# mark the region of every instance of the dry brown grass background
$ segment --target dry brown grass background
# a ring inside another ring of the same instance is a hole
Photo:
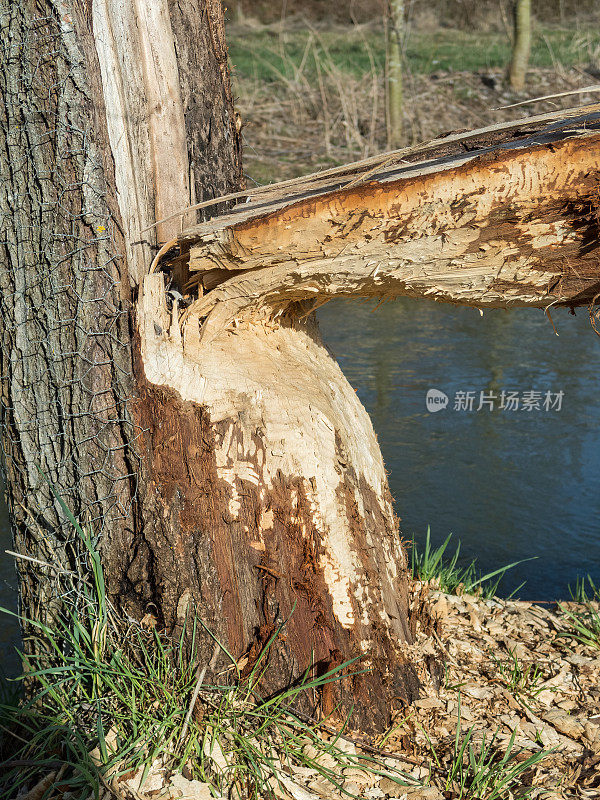
[[[386,151],[383,32],[380,16],[368,22],[342,24],[335,18],[320,18],[321,0],[306,3],[287,5],[311,10],[311,15],[285,15],[268,24],[255,15],[238,17],[230,10],[229,38],[237,106],[243,120],[244,159],[249,185],[281,180]],[[578,13],[565,24],[536,20],[531,63],[525,93],[516,95],[506,84],[506,65],[510,50],[510,19],[490,31],[490,24],[467,30],[445,26],[423,15],[408,17],[405,45],[404,92],[404,144],[414,144],[453,130],[468,129],[531,114],[593,102],[600,94],[592,92],[532,103],[520,108],[502,108],[524,99],[570,91],[600,83],[600,18],[584,12],[587,3],[577,3]],[[436,7],[468,9],[471,0],[451,0]],[[378,7],[378,0],[368,0],[354,5],[364,11]],[[564,1],[563,15],[576,3]],[[556,18],[560,3],[549,3]]]

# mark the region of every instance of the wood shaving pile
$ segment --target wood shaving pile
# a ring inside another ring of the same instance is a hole
[[[414,582],[411,605],[421,622],[413,645],[408,647],[407,656],[417,669],[422,686],[421,699],[397,713],[392,730],[382,747],[387,755],[371,756],[380,774],[350,767],[340,777],[346,794],[341,794],[314,769],[282,765],[279,781],[270,779],[271,797],[280,800],[317,800],[351,795],[366,800],[454,800],[461,797],[458,788],[446,779],[460,728],[459,742],[470,730],[474,747],[494,739],[499,755],[511,748],[517,763],[537,752],[546,751],[546,757],[522,775],[522,782],[499,796],[508,800],[528,790],[531,800],[576,800],[600,798],[600,651],[561,635],[569,628],[563,608],[576,608],[575,603],[550,608],[528,602],[444,594],[434,583]],[[105,800],[113,796],[121,800],[214,800],[209,784],[171,773],[158,758],[144,775],[143,769],[115,780],[107,776]],[[347,753],[368,755],[375,750],[361,747],[362,737],[336,741]],[[335,769],[337,764],[331,756],[315,753],[324,768]],[[414,786],[401,786],[392,776],[400,770]],[[210,757],[223,760],[219,768],[227,768],[226,756],[220,751]],[[226,797],[244,800],[236,789]],[[389,767],[390,775],[381,774],[381,762]],[[480,794],[463,794],[462,798],[479,798]]]

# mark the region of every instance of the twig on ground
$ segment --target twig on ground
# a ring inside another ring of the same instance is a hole
[[[177,749],[181,743],[185,741],[189,727],[190,720],[208,669],[212,672],[216,664],[216,660],[221,649],[219,643],[216,643],[214,648],[212,657],[209,665],[205,665],[198,674],[198,678],[194,689],[182,728],[177,744]]]

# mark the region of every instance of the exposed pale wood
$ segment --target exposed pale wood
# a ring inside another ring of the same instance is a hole
[[[119,18],[115,21],[115,3],[110,0],[95,0],[92,4],[92,19],[96,48],[101,74],[104,99],[107,108],[106,121],[115,168],[115,180],[121,218],[126,234],[126,244],[131,282],[138,282],[149,253],[145,248],[131,246],[139,238],[131,233],[153,222],[153,184],[149,172],[151,146],[148,127],[140,123],[144,116],[142,112],[145,94],[143,79],[140,69],[139,44],[135,33],[136,19],[135,10],[131,3],[124,4]],[[137,104],[137,97],[142,103],[141,109]]]
[[[134,0],[93,0],[92,7],[94,37],[102,78],[107,124],[114,161],[119,206],[125,230],[131,281],[136,284],[147,269],[148,249],[140,244],[138,232],[158,219],[168,215],[172,208],[190,202],[189,171],[184,117],[179,84],[179,76],[167,0],[155,0],[151,3]],[[183,217],[158,224],[156,234],[159,241],[166,241],[181,231]]]
[[[328,667],[359,654],[363,666],[373,669],[367,680],[354,681],[355,722],[372,723],[387,716],[393,696],[409,697],[416,687],[402,652],[410,634],[406,595],[406,558],[398,532],[382,457],[370,419],[334,359],[322,343],[313,317],[286,319],[281,325],[257,320],[221,331],[211,342],[201,342],[198,320],[180,328],[177,301],[168,309],[163,274],[147,275],[138,306],[138,322],[144,368],[149,383],[174,390],[184,403],[206,409],[214,436],[216,468],[227,521],[222,533],[223,543],[238,541],[234,565],[235,583],[225,597],[243,601],[244,634],[229,637],[235,652],[251,637],[255,606],[250,588],[261,579],[281,622],[296,607],[286,626],[292,662],[300,668],[314,661]]]
[[[459,134],[451,134],[446,137],[312,175],[253,190],[246,202],[235,206],[229,214],[184,230],[180,237],[181,242],[195,243],[206,233],[222,228],[231,227],[250,219],[261,217],[309,197],[316,197],[359,185],[366,180],[390,181],[396,178],[425,174],[429,171],[448,169],[479,157],[495,149],[526,147],[545,142],[549,143],[584,134],[589,129],[596,130],[600,122],[600,103],[589,106],[525,118],[509,123],[501,123]]]
[[[467,153],[446,155],[417,164],[389,167],[363,185],[268,203],[249,203],[246,208],[184,232],[180,240],[191,246],[189,269],[200,277],[211,274],[210,288],[222,282],[191,305],[181,320],[201,319],[204,339],[237,320],[280,315],[294,302],[337,296],[391,297],[409,295],[484,307],[519,305],[535,306],[588,304],[597,293],[600,280],[600,251],[598,244],[600,165],[600,126],[596,115],[578,120],[576,126],[553,126],[520,140],[498,143]]]
[[[223,334],[208,347],[198,347],[199,341],[189,338],[195,326],[186,327],[187,338],[183,341],[175,310],[170,314],[166,308],[163,275],[151,275],[146,279],[139,313],[143,355],[147,378],[154,384],[167,384],[185,399],[208,408],[213,423],[227,422],[230,426],[217,447],[217,468],[220,476],[232,487],[228,510],[235,519],[240,513],[239,493],[243,480],[267,490],[273,487],[278,475],[309,475],[313,480],[306,486],[316,522],[323,537],[323,561],[336,615],[344,628],[352,628],[360,617],[367,626],[366,607],[356,608],[350,595],[350,586],[357,582],[361,570],[359,553],[347,531],[351,527],[345,498],[340,488],[346,466],[365,479],[373,494],[384,506],[390,532],[394,526],[382,459],[369,418],[337,364],[320,342],[312,322],[297,328],[287,325],[270,327],[247,325]],[[385,567],[386,572],[403,559],[400,549]],[[256,427],[261,428],[261,445],[256,441]]]
[[[151,151],[155,190],[154,219],[160,219],[168,214],[174,206],[190,196],[188,155],[185,122],[173,33],[167,0],[135,0],[138,34],[139,38],[151,144]],[[159,241],[165,241],[177,234],[186,221],[184,216],[181,220],[158,224],[157,237]],[[123,6],[123,0],[118,0],[119,9]]]

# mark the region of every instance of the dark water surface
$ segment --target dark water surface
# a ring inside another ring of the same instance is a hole
[[[507,562],[538,556],[509,572],[501,587],[506,594],[526,580],[518,595],[537,601],[568,597],[568,585],[589,572],[600,584],[600,342],[583,310],[575,318],[562,311],[553,313],[558,338],[543,313],[535,310],[487,311],[483,318],[474,310],[405,299],[379,307],[354,301],[330,303],[319,312],[323,335],[370,414],[383,451],[403,535],[422,542],[429,524],[433,541],[438,544],[452,531],[467,558],[477,557],[481,570],[490,571]],[[10,547],[10,533],[4,506],[0,510],[0,605],[16,608],[14,563],[3,551]],[[10,653],[19,633],[12,619],[0,614],[0,662],[9,673],[16,669],[16,659]],[[501,390],[518,392],[521,405],[525,391],[541,392],[540,410],[499,410]],[[448,407],[433,414],[426,410],[425,395],[431,387],[448,394]],[[456,392],[474,392],[473,411],[453,410]],[[561,410],[543,410],[543,399],[546,392],[564,392]],[[492,411],[487,403],[477,412],[481,392],[497,396]]]
[[[575,317],[560,309],[552,314],[559,337],[542,311],[529,309],[479,311],[405,298],[379,307],[354,301],[333,301],[320,311],[322,334],[370,414],[383,454],[404,537],[423,541],[429,524],[433,543],[441,543],[449,533],[462,542],[462,552],[487,572],[515,560],[538,557],[511,570],[500,587],[506,595],[526,580],[518,595],[524,599],[547,600],[568,597],[568,584],[589,573],[600,580],[600,339],[592,330],[586,310],[579,310]],[[521,408],[525,391],[541,392],[540,410],[499,410],[501,390],[519,392]],[[449,395],[448,407],[433,414],[426,411],[425,396],[430,387]],[[475,392],[474,411],[453,410],[456,392]],[[561,410],[543,410],[544,392],[564,393]],[[497,395],[494,411],[486,404],[478,411],[480,392]]]

